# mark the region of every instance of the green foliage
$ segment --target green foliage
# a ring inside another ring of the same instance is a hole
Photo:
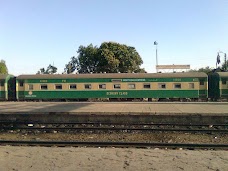
[[[79,54],[77,58],[75,56],[71,57],[71,61],[67,64],[65,66],[65,70],[64,68],[65,73],[69,74],[74,72],[76,70],[80,73],[84,73],[97,72],[97,67],[99,62],[98,57],[98,48],[96,47],[91,44],[86,47],[84,46],[80,46],[77,52]]]
[[[225,60],[224,63],[222,65],[221,69],[225,71],[227,71],[228,69],[228,59],[225,63]]]
[[[198,69],[199,70],[192,70],[192,69],[188,72],[201,72],[208,73],[212,71],[213,69],[210,67],[208,66],[204,68],[203,67]]]
[[[141,69],[140,66],[143,62],[140,56],[134,47],[131,47],[126,45],[113,42],[103,42],[100,47],[94,46],[91,44],[86,47],[84,46],[80,46],[77,52],[79,54],[78,57],[72,57],[70,62],[65,66],[65,73],[71,73],[75,71],[76,70],[80,73],[101,73],[99,72],[113,73],[122,72],[120,73],[131,72],[145,72],[145,69]]]
[[[57,72],[57,68],[54,66],[50,64],[45,71],[45,68],[41,68],[40,71],[37,72],[37,74],[53,74]]]
[[[71,56],[71,61],[69,63],[65,65],[64,72],[65,73],[69,74],[74,72],[76,69],[77,57],[76,59],[74,55],[72,58]]]
[[[118,72],[124,73],[129,72],[136,72],[141,68],[139,67],[143,62],[140,56],[134,47],[132,47],[125,45],[120,44],[113,42],[105,42],[103,43],[102,43],[99,49],[99,54],[101,55],[101,59],[102,59],[100,64],[101,72],[115,73]]]
[[[0,63],[0,74],[8,74],[8,69],[4,60],[1,60]]]

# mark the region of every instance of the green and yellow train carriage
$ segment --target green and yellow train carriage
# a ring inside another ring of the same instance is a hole
[[[143,98],[192,98],[194,99],[207,98],[207,75],[203,73],[139,73],[114,73],[110,74],[74,74],[69,75],[65,74],[59,75],[22,75],[18,76],[16,85],[17,89],[17,100],[39,100],[74,99],[104,98],[122,98],[126,99]]]
[[[11,75],[5,74],[0,74],[0,100],[3,101],[11,100],[15,100],[15,92],[16,94],[15,85],[15,77]]]
[[[209,97],[213,100],[224,99],[228,99],[228,72],[214,72],[216,73],[211,73],[208,75],[209,85],[209,93],[208,91]]]

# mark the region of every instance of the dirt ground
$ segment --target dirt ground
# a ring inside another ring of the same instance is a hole
[[[85,148],[63,147],[40,147],[0,146],[0,170],[4,171],[73,171],[77,170],[84,171],[82,170],[88,171],[99,170],[110,171],[114,170],[118,171],[125,170],[150,170],[154,171],[158,170],[173,171],[213,171],[225,171],[228,167],[228,151],[207,151],[203,150],[199,151],[185,150],[172,150],[150,149],[122,148]]]
[[[228,141],[228,135],[226,134],[197,134],[168,132],[162,133],[163,132],[141,133],[133,132],[127,133],[123,132],[119,133],[60,133],[62,132],[54,133],[38,133],[30,132],[32,133],[24,132],[19,132],[15,131],[11,132],[12,131],[8,132],[0,132],[0,139],[3,140],[53,140],[66,141],[64,140],[73,141],[101,141],[132,142],[152,142],[175,143],[195,143],[222,144],[226,144]]]

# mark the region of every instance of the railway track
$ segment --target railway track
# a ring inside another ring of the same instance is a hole
[[[174,143],[161,139],[156,143],[152,140],[142,140],[138,139],[136,142],[133,138],[127,141],[116,139],[117,140],[97,139],[92,141],[88,138],[83,140],[75,138],[73,140],[69,139],[62,139],[63,141],[58,140],[54,139],[40,139],[39,136],[43,134],[36,133],[38,132],[43,133],[64,132],[64,135],[68,135],[68,133],[74,133],[68,136],[75,135],[79,135],[76,133],[81,133],[88,137],[93,133],[103,133],[107,135],[111,135],[108,133],[118,132],[118,136],[125,133],[135,133],[130,135],[135,135],[136,140],[138,133],[155,133],[156,136],[158,132],[166,136],[171,132],[176,132],[178,137],[181,133],[177,132],[200,133],[205,134],[209,133],[213,135],[216,134],[216,137],[221,134],[226,136],[228,132],[228,125],[226,124],[209,125],[191,124],[183,124],[163,123],[159,124],[151,123],[126,124],[118,123],[113,124],[107,123],[50,123],[28,122],[12,122],[0,121],[0,132],[10,134],[12,131],[18,133],[23,133],[20,135],[26,135],[28,139],[26,140],[22,139],[20,140],[16,139],[12,140],[4,139],[0,140],[0,145],[16,145],[39,146],[80,146],[103,147],[122,147],[157,148],[166,148],[175,149],[179,148],[188,149],[219,149],[228,150],[228,144],[222,144],[226,142],[225,141],[218,143],[216,142],[212,143],[208,141],[210,143],[204,142],[206,143],[194,143],[190,141],[190,143],[179,143],[178,141]],[[35,140],[32,138],[29,139],[30,132],[33,135],[37,135],[37,139]]]
[[[209,125],[189,124],[176,124],[166,123],[156,124],[152,123],[142,124],[127,124],[117,123],[113,124],[107,123],[39,123],[17,122],[2,122],[4,121],[0,122],[0,129],[1,131],[12,130],[20,130],[33,131],[37,130],[42,131],[55,131],[64,132],[68,131],[81,132],[86,132],[90,131],[94,132],[99,131],[108,132],[110,131],[115,132],[119,131],[119,132],[123,131],[127,132],[136,131],[147,132],[145,131],[156,132],[156,131],[163,132],[179,132],[202,133],[228,133],[228,125],[226,124]]]
[[[217,150],[219,149],[228,150],[228,144],[207,144],[179,143],[160,143],[132,142],[95,142],[75,141],[28,141],[24,141],[4,140],[0,140],[0,145],[11,145],[16,146],[20,145],[31,146],[73,146],[94,147],[126,147],[145,148],[163,148],[176,149],[180,148],[187,149],[212,149]]]

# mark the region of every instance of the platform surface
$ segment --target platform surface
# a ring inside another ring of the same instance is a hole
[[[62,147],[24,147],[4,146],[0,146],[0,170],[7,171],[17,170],[21,171],[72,171],[76,170],[83,171],[89,171],[93,170],[98,171],[167,171],[225,171],[228,167],[228,151],[224,151],[202,150],[201,151],[195,150],[168,150],[154,149],[118,148],[84,148]]]
[[[78,114],[154,114],[158,115],[167,114],[192,114],[213,115],[217,114],[224,115],[228,115],[228,103],[226,102],[211,103],[211,102],[186,103],[177,102],[162,102],[164,103],[156,102],[157,103],[151,102],[152,103],[146,102],[0,102],[0,114],[44,114],[55,113]]]

